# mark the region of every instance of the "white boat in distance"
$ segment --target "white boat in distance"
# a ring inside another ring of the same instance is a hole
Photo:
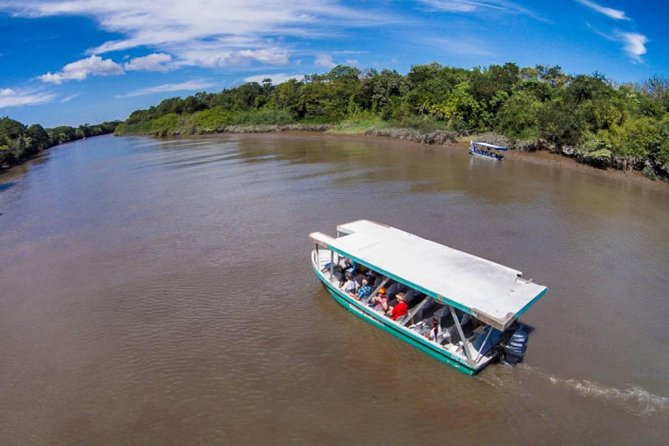
[[[394,335],[426,353],[470,375],[480,371],[501,353],[512,363],[523,358],[528,334],[517,322],[518,318],[547,292],[547,288],[522,278],[521,272],[422,238],[392,227],[367,220],[359,220],[337,226],[337,238],[318,232],[311,233],[310,238],[315,244],[311,259],[314,272],[337,302],[364,320]],[[344,269],[357,274],[356,282],[367,281],[372,293],[363,292],[361,297],[344,291]],[[377,298],[382,288],[386,290],[387,305],[379,306]],[[394,306],[400,307],[404,314],[399,315]]]
[[[476,156],[500,161],[504,159],[504,155],[501,154],[500,151],[507,151],[508,148],[487,143],[481,142],[470,141],[469,152],[472,155]]]

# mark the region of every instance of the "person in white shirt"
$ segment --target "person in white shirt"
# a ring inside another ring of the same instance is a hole
[[[346,282],[343,284],[342,289],[345,292],[349,294],[355,294],[357,290],[358,286],[357,282],[354,280],[353,276],[350,272],[346,272]]]
[[[430,329],[425,335],[428,339],[434,341],[438,341],[442,333],[442,329],[439,323],[438,319],[434,318],[431,322],[431,327]]]

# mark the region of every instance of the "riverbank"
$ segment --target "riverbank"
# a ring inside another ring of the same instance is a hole
[[[41,125],[35,124],[28,126],[8,117],[0,118],[0,173],[34,158],[46,150],[65,143],[97,136],[113,133],[121,121],[112,121],[94,125],[81,125],[77,128],[66,126],[44,129]]]
[[[658,177],[654,179],[646,176],[639,170],[624,170],[594,165],[577,156],[577,152],[571,149],[566,151],[552,150],[543,145],[518,142],[510,143],[508,139],[500,135],[489,133],[478,135],[460,136],[455,132],[443,130],[423,131],[411,128],[399,128],[388,125],[370,126],[349,121],[335,125],[331,124],[250,125],[235,125],[195,132],[174,131],[153,133],[148,136],[172,138],[195,136],[211,136],[225,134],[238,134],[283,133],[293,137],[297,135],[330,135],[337,138],[363,139],[368,138],[380,138],[438,148],[466,150],[470,140],[474,139],[507,145],[512,148],[505,154],[508,159],[517,159],[538,164],[550,164],[590,172],[597,175],[604,175],[635,183],[650,183],[667,184],[667,178]]]

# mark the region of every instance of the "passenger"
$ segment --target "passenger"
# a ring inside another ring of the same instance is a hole
[[[346,273],[346,281],[343,285],[342,287],[343,291],[349,294],[354,294],[357,290],[357,284],[354,279],[352,274],[350,273]]]
[[[431,327],[430,329],[425,335],[428,339],[434,341],[438,341],[438,340],[442,334],[442,329],[437,318],[433,318],[431,322]]]
[[[367,279],[370,286],[376,282],[377,278],[377,276],[373,271],[369,270],[365,272],[365,275]]]
[[[368,281],[365,279],[363,279],[360,287],[357,292],[354,296],[357,300],[361,300],[367,297],[371,294],[371,288],[368,284]]]
[[[355,273],[357,266],[352,260],[348,258],[345,258],[339,262],[338,269],[343,273]]]
[[[388,299],[387,297],[385,288],[381,287],[378,291],[376,296],[372,299],[371,305],[375,311],[382,310],[387,309],[387,303]]]
[[[388,294],[389,302],[394,304],[394,300],[397,294],[402,291],[407,291],[408,288],[404,285],[400,283],[396,282],[394,282],[386,288],[387,294]]]
[[[390,318],[395,321],[407,314],[408,310],[408,307],[405,301],[405,292],[401,292],[396,295],[397,303],[396,305],[388,308],[387,313]]]
[[[362,286],[362,281],[366,279],[367,279],[366,275],[360,272],[356,273],[358,274],[354,274],[355,280],[357,282],[358,286]],[[369,284],[369,282],[371,281],[367,280]]]

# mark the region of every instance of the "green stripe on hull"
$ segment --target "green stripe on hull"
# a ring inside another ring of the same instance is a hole
[[[448,356],[448,352],[441,350],[436,350],[432,345],[423,343],[399,329],[391,324],[386,324],[369,313],[362,308],[357,308],[357,300],[355,303],[344,297],[342,292],[337,289],[330,283],[321,279],[322,276],[316,268],[313,268],[317,276],[325,286],[327,290],[338,303],[355,315],[367,322],[382,329],[417,348],[427,354],[468,375],[474,375],[478,371],[468,367],[454,359]]]

